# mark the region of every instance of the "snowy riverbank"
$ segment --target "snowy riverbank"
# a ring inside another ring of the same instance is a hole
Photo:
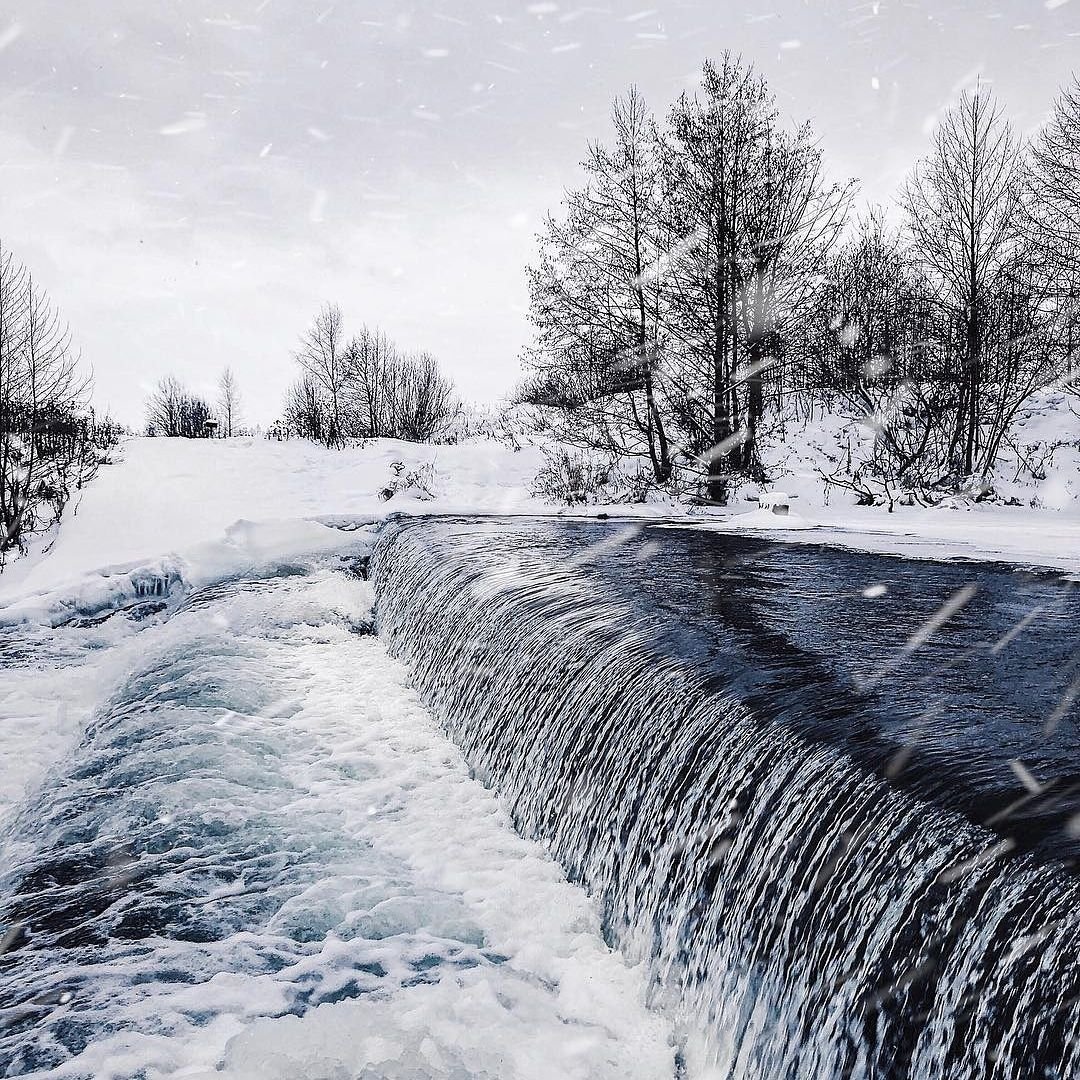
[[[898,507],[892,515],[881,509],[823,504],[806,485],[788,517],[778,517],[747,502],[728,510],[676,510],[669,504],[556,509],[537,500],[529,489],[542,455],[534,446],[515,451],[492,440],[438,447],[386,442],[338,452],[299,441],[131,439],[85,491],[74,513],[68,513],[49,551],[14,562],[0,577],[0,623],[23,651],[52,643],[51,628],[76,618],[88,621],[173,590],[176,603],[189,591],[295,559],[337,550],[350,538],[328,524],[353,528],[391,513],[610,514],[627,513],[668,526],[757,532],[790,542],[825,543],[902,556],[1005,560],[1080,574],[1080,512],[982,505],[965,509]],[[108,622],[77,631],[102,652],[93,665],[44,662],[8,668],[0,704],[8,759],[20,764],[0,774],[0,806],[9,804],[70,742],[100,700],[138,652],[125,623]],[[424,471],[432,499],[402,490],[386,501],[379,493],[395,479],[395,462],[403,473]]]
[[[122,574],[142,564],[151,573],[169,555],[182,555],[191,574],[211,575],[220,560],[252,565],[264,554],[282,554],[293,528],[281,526],[273,540],[264,528],[257,538],[248,524],[308,520],[342,524],[379,520],[389,513],[611,514],[712,528],[761,531],[792,542],[834,543],[859,549],[916,557],[956,557],[1004,560],[1080,573],[1080,503],[1071,498],[1058,510],[984,504],[946,508],[897,507],[895,511],[853,506],[843,492],[832,492],[828,499],[807,469],[792,471],[776,484],[798,495],[787,518],[768,513],[743,500],[724,510],[680,509],[667,500],[641,505],[554,507],[532,495],[532,483],[543,457],[537,446],[524,445],[518,452],[496,441],[480,440],[453,446],[431,446],[385,441],[335,452],[304,441],[277,442],[248,439],[205,441],[136,438],[125,442],[114,465],[104,467],[65,518],[47,551],[14,561],[0,576],[0,607],[22,600],[24,613],[46,610],[63,593],[109,590],[102,567]],[[410,474],[419,474],[422,487],[406,485]],[[400,488],[389,500],[381,496],[394,484]]]

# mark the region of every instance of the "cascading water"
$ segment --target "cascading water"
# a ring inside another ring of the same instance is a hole
[[[3,664],[0,799],[0,1075],[111,1079],[171,1076],[280,1080],[548,1080],[660,1080],[671,1075],[673,1056],[664,1022],[644,1009],[639,977],[604,946],[592,907],[537,845],[522,840],[407,685],[407,674],[371,633],[371,592],[349,555],[269,565],[168,600],[168,611],[147,613],[132,589],[120,590],[130,606],[72,618],[54,629],[8,626],[0,635]],[[11,712],[42,697],[50,684],[81,705],[60,733],[44,709]],[[35,734],[45,745],[24,791],[10,778]]]
[[[1080,891],[1073,875],[1077,807],[1075,725],[1070,713],[1078,653],[1076,593],[1059,581],[1000,568],[897,560],[704,534],[580,524],[428,522],[402,525],[384,535],[372,560],[378,629],[482,779],[502,793],[520,832],[541,839],[601,904],[606,934],[632,958],[649,962],[656,1003],[679,1021],[689,1062],[734,1080],[796,1077],[1069,1078],[1080,1075]]]

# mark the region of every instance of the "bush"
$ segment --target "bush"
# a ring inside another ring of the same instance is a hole
[[[630,473],[623,472],[611,461],[595,457],[583,452],[558,447],[547,454],[545,463],[534,480],[532,493],[550,502],[572,505],[607,503],[643,503],[657,486],[648,469],[640,466]]]
[[[435,498],[436,471],[433,463],[426,463],[410,469],[402,461],[396,461],[390,464],[392,479],[380,492],[382,500],[388,500],[398,493],[408,494],[422,501],[427,501]]]

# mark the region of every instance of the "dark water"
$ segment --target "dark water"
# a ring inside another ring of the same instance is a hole
[[[373,559],[380,633],[411,664],[417,684],[481,776],[503,793],[521,831],[546,840],[568,871],[601,901],[609,938],[652,967],[656,1000],[680,1019],[690,1057],[729,1077],[1080,1077],[1080,890],[1077,879],[1080,773],[1076,696],[1080,666],[1080,594],[1052,576],[981,564],[919,562],[707,533],[609,524],[487,521],[404,524],[384,538]]]

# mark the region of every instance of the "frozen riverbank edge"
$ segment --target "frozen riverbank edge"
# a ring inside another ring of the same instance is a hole
[[[627,518],[647,524],[753,532],[787,542],[822,543],[908,557],[977,559],[1053,569],[1080,576],[1080,507],[1055,510],[979,504],[956,508],[897,507],[895,511],[839,504],[825,505],[804,485],[784,485],[798,496],[786,518],[744,502],[722,510],[678,507],[670,501],[573,509],[552,507],[530,493],[543,454],[529,444],[516,451],[488,439],[447,446],[429,446],[382,440],[340,452],[298,441],[280,443],[257,439],[199,440],[133,438],[123,445],[117,463],[103,468],[43,548],[11,563],[0,576],[0,605],[4,621],[41,618],[63,595],[117,587],[103,582],[141,571],[148,575],[173,573],[168,563],[213,564],[215,544],[236,562],[270,556],[296,539],[286,521],[355,529],[393,514],[505,515]],[[385,501],[381,496],[396,474],[425,470],[432,497],[422,499],[404,489]],[[316,547],[323,542],[317,528],[307,536]],[[249,523],[261,526],[257,538]]]

